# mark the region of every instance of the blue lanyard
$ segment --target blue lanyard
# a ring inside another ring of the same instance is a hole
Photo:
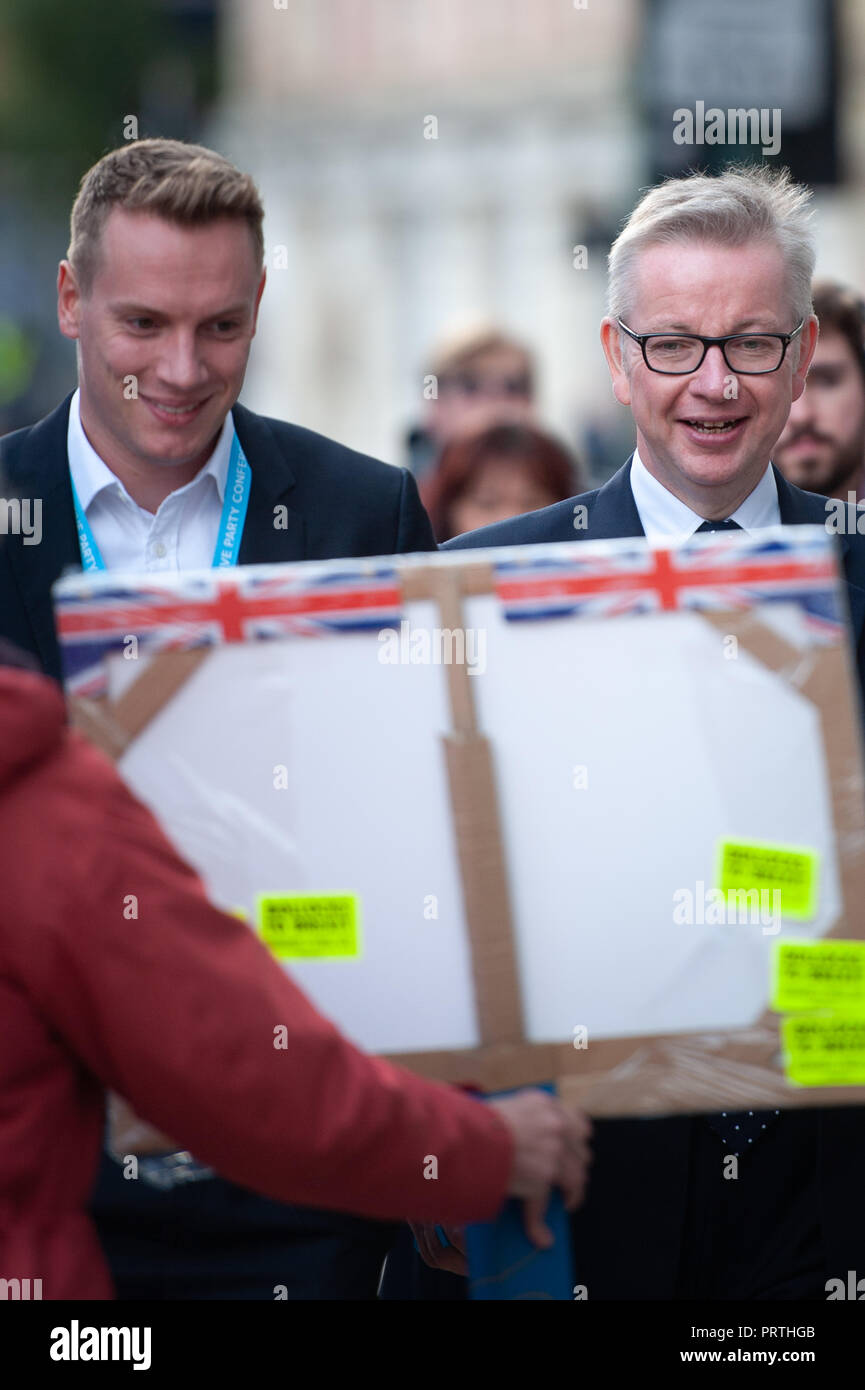
[[[237,565],[241,538],[245,521],[251,484],[251,470],[236,433],[233,438],[218,537],[212,562],[213,569]],[[70,474],[77,529],[83,571],[106,570],[105,564],[79,500],[75,486]]]

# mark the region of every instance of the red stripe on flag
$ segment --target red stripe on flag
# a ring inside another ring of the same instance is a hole
[[[610,593],[656,591],[663,609],[675,609],[681,589],[757,585],[769,583],[796,584],[806,588],[816,582],[832,582],[838,575],[832,559],[811,561],[794,560],[774,564],[758,561],[724,565],[714,564],[677,567],[673,562],[673,552],[661,548],[653,552],[652,570],[604,573],[499,579],[495,588],[499,598],[505,602],[560,597],[575,597]]]
[[[220,585],[213,599],[146,603],[146,599],[119,604],[109,603],[100,606],[59,609],[57,623],[60,638],[92,633],[138,633],[167,626],[187,625],[196,626],[215,621],[222,625],[226,641],[242,640],[244,622],[252,619],[299,614],[325,614],[337,611],[360,612],[383,607],[400,608],[402,599],[401,589],[395,585],[374,589],[315,592],[267,597],[260,595],[244,596],[234,584]]]

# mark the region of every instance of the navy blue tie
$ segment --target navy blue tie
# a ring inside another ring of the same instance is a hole
[[[704,520],[694,533],[695,534],[723,531],[727,531],[743,529],[737,521],[731,519],[720,521]]]
[[[726,1152],[740,1156],[756,1143],[761,1136],[776,1120],[781,1111],[748,1111],[723,1113],[706,1117],[707,1123],[721,1139]],[[722,521],[704,520],[694,534],[744,529],[734,519],[727,519]]]

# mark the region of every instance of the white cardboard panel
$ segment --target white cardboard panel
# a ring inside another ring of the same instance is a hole
[[[765,1007],[772,940],[822,935],[836,919],[841,904],[827,777],[816,713],[811,703],[743,651],[727,661],[719,632],[695,614],[508,624],[491,596],[467,600],[467,623],[487,632],[487,672],[474,681],[480,721],[493,743],[508,853],[528,1037],[535,1041],[564,1040],[581,1024],[596,1038],[746,1026]],[[716,849],[722,837],[816,848],[822,859],[820,914],[811,924],[784,923],[778,936],[764,933],[760,924],[678,925],[673,920],[675,890],[716,887]],[[574,788],[574,767],[586,766],[588,788]]]
[[[478,1033],[441,738],[449,723],[441,668],[381,665],[376,633],[219,647],[124,756],[120,767],[132,786],[157,813],[169,835],[203,875],[214,900],[227,907],[244,906],[252,917],[256,892],[357,893],[361,900],[363,949],[360,960],[290,962],[288,969],[323,1011],[364,1048],[381,1052],[475,1046]],[[288,789],[274,789],[274,767],[281,763],[288,771]],[[425,898],[436,895],[438,918],[424,917]]]
[[[757,925],[676,925],[673,916],[675,890],[715,887],[717,843],[723,837],[816,848],[823,860],[819,918],[811,924],[784,924],[782,936],[819,936],[837,918],[840,902],[826,774],[814,708],[741,649],[737,660],[724,660],[718,631],[694,614],[506,624],[493,597],[466,599],[466,625],[486,635],[485,672],[471,679],[482,729],[492,742],[503,819],[529,1039],[565,1040],[580,1023],[596,1038],[745,1026],[764,1007],[772,936]],[[324,1012],[365,1048],[382,1052],[468,1047],[479,1041],[441,741],[450,724],[445,670],[439,665],[382,665],[377,634],[330,635],[219,648],[125,754],[121,768],[223,905],[252,909],[256,892],[357,892],[362,903],[364,948],[361,960],[291,962],[291,972]],[[413,626],[437,626],[434,604],[408,605]],[[588,768],[588,789],[572,785],[577,763]],[[287,790],[272,785],[277,764],[288,769]],[[423,916],[430,894],[437,898],[437,919]]]

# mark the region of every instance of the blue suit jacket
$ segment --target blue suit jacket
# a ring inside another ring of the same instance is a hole
[[[682,1248],[689,1234],[684,1225],[695,1121],[686,1116],[664,1119],[595,1121],[594,1160],[587,1200],[573,1220],[576,1279],[587,1285],[589,1298],[628,1299],[671,1299],[674,1295]],[[847,1269],[865,1270],[865,1204],[861,1199],[862,1168],[865,1161],[865,1107],[814,1110],[822,1242],[829,1274],[845,1278]],[[550,507],[457,537],[442,548],[453,549],[644,536],[630,485],[630,460],[602,487]],[[855,509],[846,508],[847,534],[840,536],[860,685],[865,691],[865,535],[857,534]],[[826,500],[791,485],[775,470],[782,524],[826,524]],[[778,1125],[779,1163],[777,1182],[784,1182],[782,1144],[795,1142],[810,1118],[787,1114]],[[574,530],[574,507],[579,503],[587,507],[587,527]]]
[[[123,1179],[119,1165],[105,1158],[94,1198],[94,1214],[120,1297],[140,1299],[165,1298],[273,1299],[275,1285],[285,1286],[289,1298],[374,1298],[382,1262],[397,1229],[391,1224],[278,1204],[217,1178],[165,1193]],[[252,483],[239,560],[244,564],[374,555],[435,549],[433,534],[410,473],[361,455],[308,430],[255,414],[238,405],[232,410],[237,433],[251,467]],[[50,597],[51,584],[68,567],[81,567],[66,449],[69,398],[42,422],[0,439],[0,495],[43,499],[42,542],[30,547],[11,534],[0,545],[0,635],[34,655],[46,673],[60,679],[60,658]],[[287,526],[274,527],[275,506],[286,507]]]
[[[252,484],[239,557],[241,565],[433,550],[436,543],[410,473],[360,454],[307,429],[257,415],[236,404],[232,412],[236,431],[252,470]],[[50,597],[51,585],[67,567],[81,567],[66,449],[70,397],[40,423],[0,438],[0,496],[42,499],[42,540],[40,545],[24,545],[24,537],[7,536],[0,548],[0,635],[37,656],[44,671],[59,680],[60,662]],[[274,526],[274,506],[285,506],[288,524],[278,529]]]

